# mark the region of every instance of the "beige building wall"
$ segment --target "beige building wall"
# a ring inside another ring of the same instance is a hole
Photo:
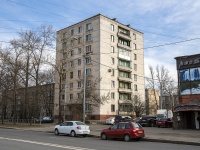
[[[66,67],[64,71],[66,72],[66,80],[61,82],[66,85],[63,91],[65,98],[61,100],[62,104],[65,100],[66,104],[75,103],[75,95],[83,89],[83,85],[79,88],[77,88],[79,79],[77,75],[78,70],[81,70],[83,76],[84,67],[84,63],[83,58],[88,56],[91,57],[91,63],[85,66],[87,68],[91,68],[91,80],[96,79],[102,79],[98,84],[98,91],[95,91],[101,96],[110,93],[110,97],[114,92],[114,98],[110,98],[107,103],[95,109],[92,113],[95,119],[104,119],[117,114],[133,114],[133,112],[126,112],[121,108],[126,109],[126,105],[122,107],[118,105],[130,104],[133,97],[139,93],[141,96],[142,100],[145,100],[144,77],[144,61],[143,38],[143,33],[140,32],[118,22],[117,20],[109,18],[99,14],[76,24],[61,30],[57,31],[57,54],[56,59],[58,64],[61,63],[61,57],[66,63]],[[70,50],[68,49],[74,50],[74,55],[70,57],[63,58],[63,50]],[[120,98],[120,93],[130,94],[132,97],[125,101]],[[58,103],[59,92],[58,89],[58,85],[57,83],[55,90],[55,103]],[[129,42],[130,46],[126,46],[119,43],[119,38]],[[128,78],[123,77],[119,77],[120,72],[124,71],[129,74]],[[129,83],[130,88],[126,89],[128,88],[119,87],[123,85],[118,82]],[[130,63],[130,67],[125,67],[118,65],[124,62]],[[86,46],[91,45],[91,53],[86,54]],[[119,55],[119,47],[124,52],[128,53],[129,57],[121,53]],[[86,35],[91,34],[91,40],[86,43]],[[86,24],[91,24],[91,29],[88,31],[86,31]],[[68,73],[73,71],[74,76],[73,79],[70,79],[70,73]],[[58,114],[58,107],[55,107],[55,116],[59,115]],[[67,40],[67,48],[63,48],[63,43]],[[83,39],[79,45],[77,39],[80,37]],[[82,32],[78,34],[78,30],[81,25],[82,27]],[[72,68],[70,65],[70,61],[74,61],[74,65]],[[56,76],[56,84],[59,79],[58,73]],[[81,65],[78,65],[78,59],[81,59]],[[73,100],[70,100],[70,94],[73,94]],[[71,35],[71,30],[74,30],[74,36]],[[70,83],[74,82],[73,83],[73,88],[70,88]],[[81,54],[79,54],[77,50],[81,48]],[[73,45],[72,47],[71,43],[74,39]],[[119,28],[123,29],[120,33]],[[114,81],[114,86],[111,85]],[[119,107],[122,109],[119,112]],[[114,47],[114,51],[113,51],[112,47]],[[112,41],[113,36],[114,40]],[[128,34],[127,36],[126,31]]]

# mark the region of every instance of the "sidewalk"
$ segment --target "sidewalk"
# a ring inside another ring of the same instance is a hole
[[[200,146],[200,130],[174,130],[171,128],[166,128],[148,127],[144,127],[145,133],[145,138],[143,139],[144,141],[157,142],[172,143],[176,144],[180,144],[195,145]],[[53,133],[55,124],[43,124],[36,127],[35,126],[25,127],[7,127],[3,126],[3,127],[0,125],[0,128],[12,128],[19,129],[35,131],[44,132],[49,132]],[[92,137],[100,137],[100,133],[102,129],[110,127],[110,125],[90,125],[91,134],[89,135]]]

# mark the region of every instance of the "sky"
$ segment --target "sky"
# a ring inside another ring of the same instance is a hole
[[[128,0],[0,0],[1,4],[0,15],[0,44],[3,48],[11,40],[18,37],[18,33],[22,30],[29,30],[34,29],[44,24],[52,25],[55,30],[59,30],[93,16],[99,13],[110,18],[117,18],[118,21],[126,25],[130,24],[131,27],[144,33],[144,53],[145,73],[145,77],[149,77],[149,64],[155,68],[157,65],[162,66],[169,70],[170,76],[177,80],[176,62],[174,58],[180,56],[197,54],[200,53],[200,1],[196,0]]]

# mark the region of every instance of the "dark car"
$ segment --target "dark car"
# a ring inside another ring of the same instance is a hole
[[[126,122],[132,121],[132,117],[128,116],[117,115],[116,117],[115,115],[115,122],[113,123]]]
[[[38,119],[36,119],[36,123],[41,123],[39,122],[44,123],[53,123],[53,118],[48,116],[43,116],[45,117],[42,117]]]
[[[156,116],[142,116],[142,117],[135,119],[135,123],[136,122],[143,126],[154,127],[156,124]]]
[[[156,126],[158,127],[162,127],[160,126],[164,127],[168,127],[169,128],[173,126],[173,121],[169,118],[162,118],[156,121]]]
[[[145,136],[144,131],[144,130],[140,124],[133,122],[120,122],[116,124],[115,124],[107,129],[103,129],[101,132],[101,136],[100,134],[102,140],[105,140],[109,138],[118,139],[124,139],[126,141],[130,141],[132,139],[139,140],[143,138]]]

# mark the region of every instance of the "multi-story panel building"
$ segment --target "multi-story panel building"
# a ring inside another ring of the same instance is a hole
[[[133,111],[131,107],[131,103],[135,95],[140,94],[143,101],[145,99],[144,76],[144,61],[143,38],[143,34],[127,25],[120,23],[115,19],[111,19],[98,13],[97,15],[58,31],[57,34],[57,57],[56,55],[57,65],[61,62],[65,64],[63,70],[64,78],[61,82],[61,84],[65,85],[65,89],[60,94],[64,93],[63,101],[61,98],[61,106],[65,102],[66,105],[73,104],[78,98],[83,90],[84,86],[82,78],[84,74],[84,62],[86,65],[86,76],[87,78],[86,87],[93,81],[99,79],[98,83],[96,83],[95,94],[100,97],[108,93],[110,94],[108,102],[95,108],[88,119],[94,119],[101,120],[114,115],[119,114],[133,115]],[[59,102],[59,84],[56,84],[55,90],[55,103]],[[59,112],[58,107],[55,107],[55,116],[58,116]],[[70,114],[71,107],[65,111],[64,114]],[[89,109],[86,99],[86,110]],[[56,79],[58,82],[59,76],[57,73]]]

